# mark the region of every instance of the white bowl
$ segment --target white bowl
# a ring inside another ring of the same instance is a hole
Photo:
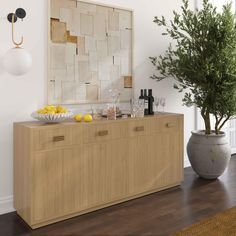
[[[36,112],[33,112],[31,115],[33,118],[43,122],[50,123],[58,123],[69,119],[73,117],[73,113],[71,112],[64,113],[50,114],[40,114]]]

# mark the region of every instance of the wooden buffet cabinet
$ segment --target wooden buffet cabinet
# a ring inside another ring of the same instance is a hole
[[[55,222],[121,202],[171,187],[179,185],[183,179],[183,114],[165,114],[133,119],[129,118],[112,121],[105,120],[88,123],[79,123],[71,122],[51,125],[42,124],[37,122],[14,123],[14,206],[18,213],[31,228],[37,228]]]

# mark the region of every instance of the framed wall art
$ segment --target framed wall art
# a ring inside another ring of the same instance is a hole
[[[50,0],[49,13],[49,31],[48,50],[49,54],[48,67],[48,103],[53,104],[101,103],[109,101],[112,93],[119,93],[121,102],[129,101],[132,97],[133,78],[132,73],[133,35],[133,13],[131,10],[123,9],[111,6],[97,4],[85,1],[67,0]]]

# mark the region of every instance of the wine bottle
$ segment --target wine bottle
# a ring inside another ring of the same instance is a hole
[[[139,99],[144,99],[143,90],[142,88],[141,91],[141,96],[140,94]]]
[[[149,109],[148,104],[149,99],[147,95],[147,89],[144,89],[144,100],[145,108],[144,113],[145,115],[149,115],[149,110],[148,107]]]
[[[154,101],[154,97],[152,95],[152,89],[149,89],[148,92],[148,111],[149,115],[153,115],[154,114],[153,105]]]

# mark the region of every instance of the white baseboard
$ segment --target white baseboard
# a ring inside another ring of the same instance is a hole
[[[15,211],[15,209],[13,207],[13,196],[7,196],[9,197],[0,198],[0,215]]]
[[[232,156],[234,154],[236,154],[236,148],[232,148],[231,151]]]
[[[189,167],[192,165],[190,163],[187,155],[185,155],[184,158],[184,168]]]

